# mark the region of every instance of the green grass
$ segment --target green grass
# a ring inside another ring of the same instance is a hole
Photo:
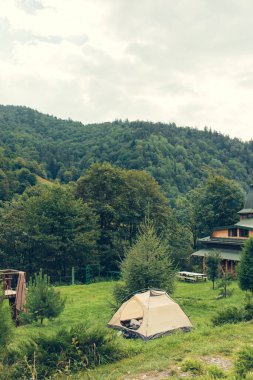
[[[221,357],[234,359],[235,354],[243,344],[251,344],[253,337],[253,323],[249,322],[232,325],[226,325],[219,327],[213,327],[211,323],[211,317],[221,308],[234,305],[241,306],[244,298],[244,293],[240,291],[236,283],[231,284],[234,289],[232,297],[225,299],[217,300],[218,290],[211,290],[211,282],[193,284],[177,283],[176,291],[173,297],[179,304],[192,321],[194,328],[190,333],[178,332],[169,336],[146,342],[139,340],[126,340],[119,336],[120,343],[131,353],[128,358],[114,364],[101,366],[94,370],[76,375],[73,379],[109,380],[120,379],[151,371],[161,371],[170,368],[179,368],[182,361],[188,359],[204,360],[210,357]],[[19,327],[15,332],[15,345],[42,332],[49,334],[61,327],[66,327],[86,321],[95,326],[105,326],[109,320],[112,313],[109,303],[112,299],[112,291],[114,283],[99,283],[90,285],[59,287],[62,294],[68,298],[65,309],[60,318],[51,322],[47,321],[43,327],[38,324]]]

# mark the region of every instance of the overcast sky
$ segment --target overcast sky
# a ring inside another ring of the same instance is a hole
[[[207,126],[222,133],[245,140],[253,139],[253,0],[0,0],[0,104],[24,105],[63,118],[70,118],[85,123],[109,121],[119,118],[133,120],[137,119],[153,121],[174,122],[180,126],[193,126],[201,129]]]

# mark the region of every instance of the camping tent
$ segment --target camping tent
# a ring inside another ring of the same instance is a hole
[[[162,335],[168,334],[177,329],[182,329],[188,331],[192,326],[191,322],[176,302],[172,300],[165,291],[149,290],[142,293],[138,293],[133,296],[127,301],[121,305],[108,324],[109,327],[122,330],[133,336],[138,336],[145,340],[152,339]]]

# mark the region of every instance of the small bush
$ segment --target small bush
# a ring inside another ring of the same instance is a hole
[[[13,323],[11,317],[11,311],[7,301],[4,299],[4,295],[2,289],[2,285],[0,281],[0,358],[2,353],[3,355],[6,346],[10,341],[12,335],[13,329]]]
[[[245,303],[244,307],[245,311],[245,320],[248,321],[253,319],[253,299],[251,295],[246,295]]]
[[[4,375],[6,375],[6,372],[5,374],[3,373],[5,372],[5,369],[2,363],[0,361],[0,380],[3,380],[4,379],[3,375],[4,374]]]
[[[8,367],[4,367],[1,362],[0,365],[0,380],[4,380],[12,378],[10,376],[10,372]]]
[[[253,370],[253,347],[247,346],[245,347],[239,351],[237,359],[235,363],[235,371],[240,377],[245,378],[246,374],[252,370]]]
[[[65,299],[60,296],[60,292],[57,292],[54,287],[50,286],[50,279],[45,273],[44,275],[41,270],[39,273],[34,275],[34,279],[30,279],[28,286],[28,292],[27,301],[26,305],[27,313],[22,313],[20,320],[24,323],[30,323],[33,321],[37,321],[39,320],[42,325],[44,318],[52,319],[57,317],[63,310],[65,306]]]
[[[230,323],[237,323],[242,321],[245,320],[245,315],[244,310],[240,309],[236,307],[232,306],[233,307],[228,307],[218,312],[217,315],[212,318],[212,322],[214,326]]]
[[[116,334],[112,331],[102,328],[97,329],[89,328],[85,325],[79,325],[68,329],[62,329],[52,336],[41,335],[30,342],[28,342],[22,348],[18,347],[9,350],[8,359],[8,365],[15,367],[14,373],[16,378],[20,378],[27,379],[31,378],[31,369],[36,367],[36,375],[38,379],[43,379],[47,377],[52,376],[57,372],[59,374],[69,374],[77,371],[95,367],[99,365],[116,361],[128,355],[120,348],[116,340]]]
[[[229,273],[224,273],[218,284],[219,292],[219,297],[217,298],[225,298],[230,297],[233,293],[233,289],[229,289],[229,287],[231,284],[233,279],[231,274]]]
[[[214,379],[217,379],[226,377],[226,376],[223,370],[220,368],[214,365],[210,365],[207,370],[209,376]]]
[[[212,318],[212,321],[214,325],[220,325],[228,323],[237,323],[243,321],[248,321],[253,319],[253,299],[251,295],[246,295],[246,297],[244,305],[241,309],[234,306],[223,309],[218,312],[217,315]]]
[[[185,359],[183,362],[181,367],[182,371],[187,372],[192,372],[190,373],[199,375],[203,374],[204,370],[203,362],[202,364],[200,361],[192,359]]]
[[[116,303],[112,305],[115,310],[116,311],[122,303],[123,302],[127,300],[130,296],[129,292],[125,284],[120,283],[116,283],[113,289],[113,294],[115,302]]]
[[[232,296],[234,292],[234,289],[229,289],[223,290],[225,289],[221,288],[218,295],[217,299],[227,298]]]

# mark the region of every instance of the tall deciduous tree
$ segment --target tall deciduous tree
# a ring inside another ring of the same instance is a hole
[[[192,240],[193,249],[197,248],[197,240],[200,235],[201,229],[201,221],[200,212],[201,214],[200,206],[201,198],[203,194],[203,188],[197,187],[196,189],[192,190],[185,195],[187,196],[179,196],[176,201],[176,216],[178,223],[186,228],[192,237],[191,242]]]
[[[238,216],[237,212],[243,207],[244,195],[242,189],[235,181],[230,180],[211,171],[205,183],[190,191],[186,196],[182,196],[177,199],[177,208],[176,212],[178,222],[185,226],[191,233],[193,241],[193,247],[196,248],[198,238],[205,236],[210,234],[214,227],[230,225],[234,224],[238,220]]]
[[[70,188],[57,185],[49,186],[41,185],[33,188],[12,202],[4,205],[0,212],[0,247],[4,254],[5,261],[7,266],[21,267],[30,274],[38,271],[38,268],[42,268],[49,273],[60,273],[65,274],[67,269],[74,265],[81,266],[96,261],[96,241],[99,234],[97,226],[97,218],[93,211],[80,199],[75,198]]]
[[[32,173],[27,169],[25,168],[21,168],[17,173],[17,179],[19,183],[19,184],[16,191],[18,192],[16,193],[22,194],[25,190],[27,187],[34,186],[36,183],[37,182],[36,175]]]
[[[234,224],[239,219],[237,212],[243,207],[244,197],[243,191],[237,183],[222,176],[211,173],[206,181],[203,194],[201,198],[200,207],[200,214],[202,226],[202,231],[207,234],[215,227],[230,225]]]
[[[83,177],[78,181],[77,194],[80,197],[92,207],[99,216],[101,235],[99,243],[101,254],[101,261],[104,268],[116,269],[118,267],[117,263],[124,255],[124,249],[134,241],[140,224],[147,214],[154,222],[159,232],[165,230],[168,226],[171,216],[171,210],[168,205],[168,201],[162,192],[157,182],[147,173],[143,171],[131,170],[127,170],[115,167],[107,163],[101,164],[96,163],[89,168]]]
[[[4,200],[8,199],[9,193],[9,184],[8,179],[6,175],[2,169],[0,169],[0,200]]]
[[[245,243],[244,247],[242,252],[241,259],[238,271],[238,277],[240,288],[243,290],[250,290],[253,294],[253,238],[249,238]]]

